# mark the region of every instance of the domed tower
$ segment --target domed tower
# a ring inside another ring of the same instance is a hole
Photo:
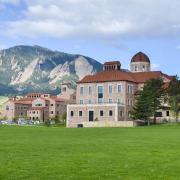
[[[132,59],[131,61],[130,68],[131,72],[147,72],[151,70],[151,65],[149,57],[145,54],[141,52],[140,52],[136,54],[135,54]]]

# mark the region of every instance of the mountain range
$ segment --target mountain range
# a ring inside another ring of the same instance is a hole
[[[56,94],[60,92],[60,87],[62,83],[67,81],[73,83],[71,84],[75,87],[78,80],[89,74],[94,74],[102,69],[102,64],[92,58],[81,55],[75,54],[75,55],[57,51],[53,51],[49,49],[35,45],[36,46],[17,46],[7,49],[1,50],[0,53],[0,95],[11,94],[24,94],[30,92],[50,92]]]

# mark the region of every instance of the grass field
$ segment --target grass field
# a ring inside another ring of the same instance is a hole
[[[118,179],[128,180],[159,179],[168,180],[180,179],[180,126],[173,125],[169,126],[162,126],[143,127],[133,128],[114,128],[74,129],[43,127],[19,127],[13,126],[9,127],[5,126],[0,126],[0,179],[30,179],[34,180],[45,179],[72,179],[76,180],[97,179],[111,179],[109,180]]]

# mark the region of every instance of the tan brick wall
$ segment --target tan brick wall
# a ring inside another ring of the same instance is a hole
[[[131,62],[130,69],[132,72],[137,72],[150,71],[151,70],[150,63],[146,62],[133,62],[132,64]],[[137,66],[137,71],[135,71],[135,66]],[[144,65],[145,69],[143,71],[143,67]]]
[[[77,125],[82,123],[83,122],[89,122],[89,111],[93,111],[94,113],[94,121],[103,121],[101,122],[108,121],[117,121],[124,120],[124,116],[122,117],[121,118],[118,114],[119,111],[123,111],[124,113],[124,107],[118,106],[118,104],[98,104],[92,105],[88,104],[90,105],[68,105],[67,110],[67,127],[77,127]],[[82,116],[79,116],[79,111],[82,111]],[[100,116],[100,111],[103,111],[103,116]],[[112,111],[112,116],[109,115],[110,111]],[[71,116],[71,111],[73,111],[73,116]]]

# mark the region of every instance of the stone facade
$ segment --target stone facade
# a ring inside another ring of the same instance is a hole
[[[132,62],[130,66],[131,73],[132,72],[146,72],[151,70],[151,67],[149,62]]]
[[[17,118],[21,118],[25,117],[30,119],[33,120],[39,120],[43,122],[50,118],[57,116],[60,116],[66,113],[67,108],[67,104],[71,104],[75,102],[75,100],[74,91],[70,88],[69,90],[69,85],[65,85],[64,83],[63,88],[67,88],[66,89],[65,93],[63,90],[60,95],[56,96],[52,96],[51,94],[43,93],[30,93],[23,97],[24,98],[16,99],[9,99],[3,106],[3,116],[10,120],[11,120],[16,117]]]
[[[131,116],[131,112],[134,106],[136,99],[137,95],[136,93],[143,88],[145,82],[150,79],[155,78],[162,78],[165,83],[169,83],[171,80],[173,78],[159,71],[155,72],[150,70],[150,61],[148,57],[144,54],[140,52],[133,57],[130,64],[131,72],[125,71],[120,69],[121,65],[120,62],[115,61],[111,62],[106,62],[104,65],[103,71],[98,73],[94,75],[90,75],[85,77],[77,83],[76,104],[70,105],[67,106],[67,127],[76,127],[80,126],[91,127],[97,126],[97,127],[109,124],[109,126],[117,126],[117,122],[123,126],[120,122],[125,121],[132,121]],[[161,109],[159,113],[160,118],[158,119],[161,120],[164,118],[169,118],[170,114],[169,111],[169,107],[164,108],[166,109]],[[162,107],[164,104],[162,101]]]

